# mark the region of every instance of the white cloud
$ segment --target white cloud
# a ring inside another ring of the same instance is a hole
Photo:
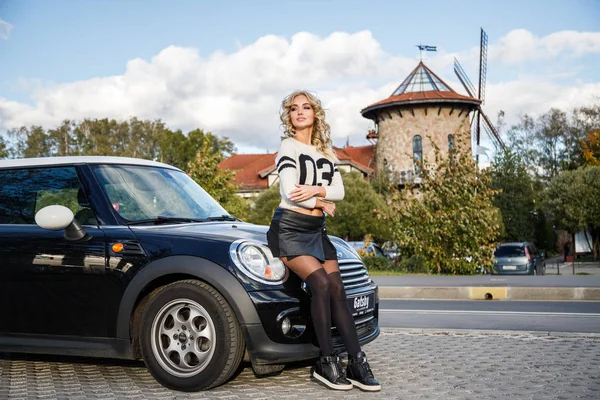
[[[10,31],[13,27],[12,25],[0,19],[0,39],[8,39]]]
[[[0,129],[9,129],[24,125],[39,124],[50,127],[67,118],[79,120],[88,117],[163,119],[171,129],[191,130],[198,127],[232,139],[240,151],[275,151],[281,134],[278,114],[281,99],[294,89],[306,88],[317,92],[328,111],[334,144],[343,145],[348,138],[352,145],[368,144],[364,136],[373,123],[360,115],[361,109],[390,95],[418,62],[415,58],[397,57],[386,53],[368,30],[352,34],[336,32],[324,38],[308,33],[298,33],[289,40],[273,35],[263,36],[253,43],[230,53],[218,52],[204,57],[196,49],[171,46],[166,48],[150,60],[134,59],[128,62],[122,75],[97,78],[63,84],[40,84],[38,80],[31,85],[33,106],[0,98]],[[583,94],[598,91],[600,84],[590,83],[565,87],[554,84],[550,78],[538,77],[536,81],[529,79],[488,84],[486,109],[491,119],[500,108],[509,115],[543,112],[551,106],[569,108],[584,102]],[[440,51],[425,62],[456,90],[461,91],[452,72],[453,55]],[[562,40],[542,38],[564,49],[573,44],[560,32]],[[506,52],[516,51],[522,47],[520,43],[502,39]],[[463,59],[470,65],[472,48]]]
[[[172,128],[192,129],[198,127],[232,138],[241,147],[276,148],[280,134],[278,113],[281,99],[292,90],[305,88],[316,91],[330,110],[334,138],[345,138],[350,135],[355,143],[364,138],[369,121],[362,119],[358,110],[390,94],[393,88],[378,94],[365,82],[372,76],[394,82],[414,68],[414,60],[391,57],[382,51],[379,44],[367,30],[353,34],[337,32],[323,38],[307,33],[298,33],[289,40],[271,35],[262,37],[255,42],[232,53],[216,53],[204,58],[195,49],[172,46],[165,49],[150,60],[135,59],[128,62],[124,74],[50,86],[35,91],[32,95],[36,105],[32,107],[0,99],[0,128],[12,128],[22,125],[53,122],[58,124],[63,118],[78,119],[92,117],[127,118],[134,115],[140,118],[161,118]]]
[[[590,32],[562,31],[553,33],[543,37],[536,37],[530,32],[524,29],[517,29],[511,31],[501,39],[499,44],[490,45],[488,51],[489,59],[509,64],[518,63],[531,60],[555,58],[563,53],[572,57],[580,57],[587,54],[600,53],[600,32]]]

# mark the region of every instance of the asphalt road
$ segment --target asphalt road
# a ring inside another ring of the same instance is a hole
[[[523,287],[600,287],[600,276],[561,276],[508,276],[488,275],[466,276],[417,276],[408,275],[404,276],[370,276],[379,286],[395,286],[416,287],[420,286],[429,287],[435,286],[444,287],[469,286],[500,286]]]
[[[476,301],[400,300],[380,300],[380,326],[392,328],[450,330],[477,330],[514,331],[560,333],[564,332],[573,333],[600,333],[600,302],[530,301]]]

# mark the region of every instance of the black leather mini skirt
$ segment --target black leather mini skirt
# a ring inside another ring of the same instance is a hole
[[[275,211],[267,235],[268,245],[275,257],[285,257],[292,259],[298,256],[307,255],[315,257],[321,262],[328,260],[337,260],[337,251],[327,235],[325,220],[325,216],[313,216],[300,213],[291,210],[278,207]]]

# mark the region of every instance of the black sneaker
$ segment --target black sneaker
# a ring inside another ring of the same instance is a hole
[[[347,376],[349,381],[355,386],[364,391],[381,391],[381,384],[375,379],[367,361],[365,353],[360,351],[355,358],[350,357],[347,367]]]
[[[322,384],[334,390],[351,390],[353,387],[352,383],[346,378],[345,371],[340,362],[339,357],[335,356],[321,356],[314,367],[312,369],[311,373],[312,377]]]

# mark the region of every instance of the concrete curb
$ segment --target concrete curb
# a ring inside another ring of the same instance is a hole
[[[544,300],[548,301],[555,300],[600,300],[600,287],[483,287],[479,286],[447,287],[409,287],[387,286],[379,286],[379,299],[420,299],[443,300]]]

